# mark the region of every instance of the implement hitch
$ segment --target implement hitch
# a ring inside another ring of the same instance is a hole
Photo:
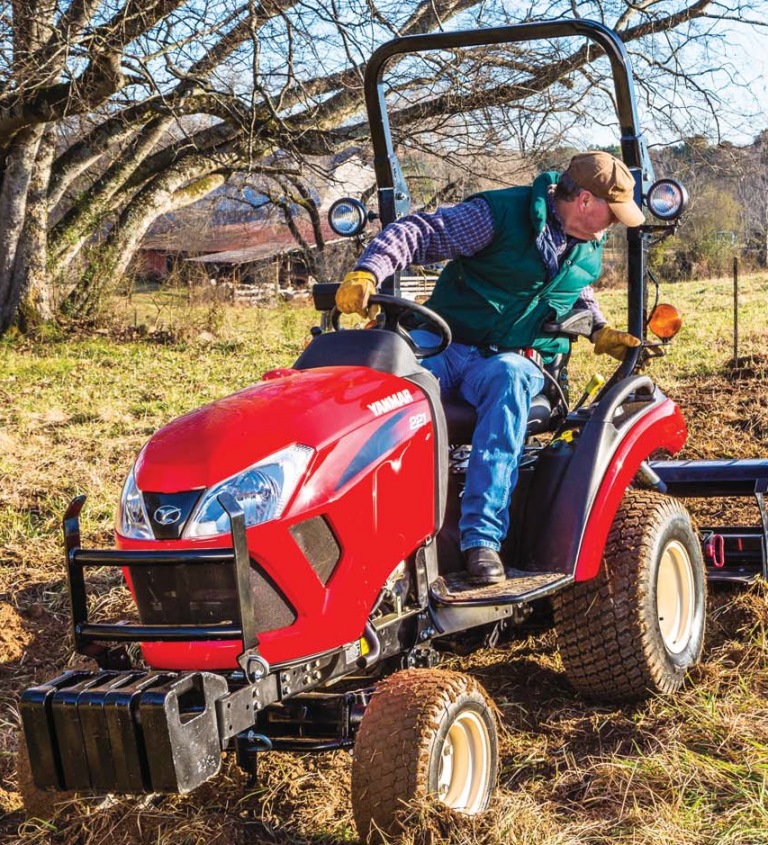
[[[670,494],[681,498],[694,497],[754,497],[760,517],[760,527],[720,526],[707,526],[700,529],[704,558],[708,566],[708,578],[712,581],[727,581],[749,583],[760,577],[768,581],[768,511],[765,506],[768,492],[768,460],[756,460],[666,461],[651,462],[650,466],[665,484]]]

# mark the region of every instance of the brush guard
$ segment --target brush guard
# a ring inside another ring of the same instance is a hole
[[[246,542],[244,515],[236,500],[227,492],[218,497],[231,522],[232,548],[215,549],[154,551],[87,550],[80,547],[79,516],[85,501],[85,496],[78,497],[70,503],[63,520],[72,628],[75,650],[96,660],[102,668],[127,668],[128,662],[124,648],[110,648],[104,645],[105,640],[119,643],[148,641],[159,642],[197,642],[217,640],[242,640],[244,662],[250,660],[257,644],[253,599],[249,584],[250,561]],[[148,566],[222,566],[234,567],[236,600],[239,624],[177,625],[106,624],[89,622],[84,573],[85,568],[107,566],[129,568]]]
[[[364,659],[356,649],[342,648],[272,667],[259,653],[252,596],[249,587],[250,564],[243,513],[234,498],[224,493],[218,498],[231,520],[232,548],[164,551],[85,550],[80,547],[79,515],[86,497],[75,498],[65,514],[64,528],[73,635],[77,651],[96,659],[101,671],[69,671],[46,683],[23,691],[19,707],[34,782],[39,788],[125,793],[157,792],[187,793],[219,773],[223,751],[234,749],[241,767],[254,774],[256,752],[268,748],[319,751],[350,747],[371,691],[333,695],[303,695],[331,680],[364,669],[381,657],[400,654],[403,642],[416,640],[416,611],[391,620],[377,629],[369,622],[364,635],[369,651]],[[201,564],[234,566],[238,623],[156,625],[94,623],[89,620],[84,571],[88,567],[188,566]],[[126,642],[189,641],[240,640],[243,649],[237,660],[241,669],[225,672],[148,670],[131,667]],[[282,736],[270,740],[259,732],[279,726]],[[275,704],[281,705],[274,715],[265,714]],[[297,705],[287,700],[303,696]]]
[[[221,754],[233,737],[252,726],[259,710],[280,699],[277,679],[259,653],[252,596],[249,587],[249,562],[243,513],[233,496],[223,493],[219,500],[231,519],[232,547],[228,549],[154,551],[86,550],[80,547],[79,516],[86,497],[73,499],[63,519],[73,638],[76,650],[97,660],[102,671],[69,671],[47,683],[25,690],[21,697],[20,711],[34,781],[41,789],[187,793],[220,771]],[[179,625],[112,624],[94,623],[89,620],[84,571],[88,567],[188,566],[193,565],[233,566],[239,624]],[[148,641],[186,641],[239,640],[241,673],[147,671],[131,668],[125,643]]]

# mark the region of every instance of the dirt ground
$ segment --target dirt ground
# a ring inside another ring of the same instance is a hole
[[[497,704],[503,732],[501,786],[493,810],[472,821],[430,808],[415,809],[408,842],[519,842],[563,844],[573,842],[768,842],[767,811],[754,792],[745,797],[745,767],[768,747],[765,712],[768,677],[764,668],[768,607],[765,590],[759,587],[743,593],[717,591],[712,598],[706,658],[676,705],[660,699],[637,707],[597,707],[577,698],[563,676],[553,633],[510,641],[448,665],[469,670],[487,687]],[[13,716],[19,692],[29,684],[55,675],[70,659],[63,563],[60,571],[35,584],[18,583],[13,591],[0,595],[0,698],[5,716],[0,728],[0,840],[5,843],[129,843],[335,843],[356,841],[349,805],[349,755],[339,752],[323,756],[265,755],[259,782],[253,786],[234,766],[226,765],[221,776],[186,798],[152,796],[138,800],[46,795],[38,805],[17,767],[18,726]],[[768,359],[752,357],[716,376],[689,380],[674,398],[680,403],[691,432],[682,458],[768,457]],[[721,518],[730,523],[757,524],[758,510],[749,501],[693,500],[690,507],[702,525]],[[727,815],[752,800],[752,815],[735,828]],[[23,552],[11,543],[4,553],[10,564]],[[34,526],[34,501],[22,504]],[[23,553],[35,555],[35,535]],[[741,831],[738,838],[729,838],[728,830]],[[23,791],[31,803],[24,809]]]

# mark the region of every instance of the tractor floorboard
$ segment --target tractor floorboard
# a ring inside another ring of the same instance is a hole
[[[535,572],[507,569],[507,580],[487,586],[480,586],[472,581],[466,573],[460,572],[447,574],[436,579],[431,588],[431,593],[434,600],[442,604],[494,604],[519,603],[533,600],[548,594],[572,581],[572,576],[557,572]]]

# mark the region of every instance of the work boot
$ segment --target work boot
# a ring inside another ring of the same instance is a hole
[[[481,586],[486,586],[504,581],[506,577],[503,565],[498,552],[490,548],[481,546],[468,549],[464,553],[468,573],[472,582]]]

